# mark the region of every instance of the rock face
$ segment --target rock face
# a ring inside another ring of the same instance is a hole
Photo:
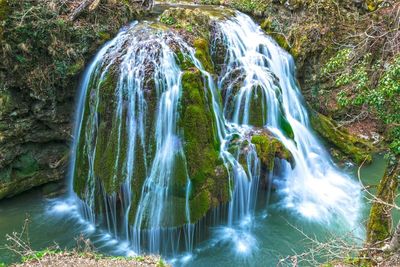
[[[51,181],[60,180],[65,176],[71,138],[72,121],[75,104],[75,95],[80,73],[92,55],[103,43],[117,32],[121,26],[132,20],[135,15],[133,7],[127,4],[118,3],[83,15],[75,22],[68,21],[69,6],[42,1],[11,1],[1,0],[0,5],[0,44],[2,52],[0,66],[0,198],[9,197],[34,187]],[[30,13],[29,19],[23,14]]]

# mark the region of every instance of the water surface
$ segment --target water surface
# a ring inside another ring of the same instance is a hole
[[[244,266],[275,266],[280,258],[305,251],[309,248],[309,242],[305,241],[304,235],[292,227],[294,226],[322,241],[333,234],[339,235],[342,231],[334,226],[321,225],[307,221],[280,209],[274,205],[277,201],[277,195],[272,193],[268,208],[263,204],[267,199],[259,199],[252,230],[254,240],[235,240],[234,234],[229,238],[229,229],[221,227],[215,227],[211,230],[215,232],[210,239],[196,246],[193,255],[174,259],[170,259],[174,265],[182,265],[183,260],[187,262],[188,266],[236,266],[239,262]],[[92,229],[77,217],[73,216],[74,211],[67,213],[63,212],[74,207],[66,205],[59,205],[57,200],[45,198],[39,188],[13,198],[0,201],[0,244],[6,244],[6,235],[14,231],[20,231],[26,216],[30,217],[29,234],[32,247],[37,250],[52,246],[56,243],[62,248],[76,247],[76,238],[82,234],[91,239],[100,252],[116,255],[125,255],[130,252],[126,247],[101,231]],[[384,173],[385,161],[382,156],[376,157],[371,165],[364,167],[360,172],[365,185],[376,185]],[[0,262],[10,263],[16,261],[17,257],[5,249],[0,249]],[[369,203],[365,201],[363,212],[362,229],[369,211]],[[246,254],[246,242],[253,242],[257,247]],[[346,172],[355,175],[357,170],[356,166],[348,166]]]

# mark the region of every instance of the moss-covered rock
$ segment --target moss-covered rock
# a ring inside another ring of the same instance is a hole
[[[94,156],[94,175],[103,182],[104,189],[109,194],[116,192],[119,188],[124,180],[123,172],[127,149],[128,136],[127,135],[127,126],[125,122],[127,113],[125,108],[121,117],[116,116],[117,108],[117,100],[115,94],[117,83],[114,74],[110,74],[99,84],[99,99],[97,109],[97,114],[99,121],[96,137],[96,152]]]
[[[335,146],[346,155],[350,157],[352,160],[358,164],[360,164],[364,161],[367,163],[371,162],[372,158],[373,146],[367,141],[355,136],[349,134],[346,130],[341,128],[337,125],[331,120],[327,117],[321,114],[312,111],[311,116],[311,124],[315,131],[323,137],[327,141]]]
[[[208,89],[204,84],[201,72],[197,69],[192,69],[184,72],[182,78],[182,89],[181,112],[179,124],[183,132],[184,150],[186,157],[188,174],[192,183],[192,190],[190,198],[191,221],[195,222],[205,215],[207,211],[219,204],[228,201],[229,196],[227,175],[225,170],[219,157],[219,144],[215,127],[216,127],[211,104],[207,100]]]
[[[290,50],[290,47],[286,38],[283,34],[278,32],[278,29],[275,28],[274,22],[272,17],[269,17],[265,19],[264,20],[260,25],[263,30],[269,35],[284,49],[288,51]]]
[[[289,150],[287,150],[281,142],[273,136],[268,134],[264,132],[259,132],[254,134],[251,138],[251,143],[255,144],[257,154],[262,163],[269,171],[273,171],[274,167],[275,158],[284,159],[294,165],[293,157]]]
[[[209,46],[207,39],[200,38],[195,40],[194,39],[193,45],[196,51],[195,52],[195,56],[202,64],[205,70],[211,73],[213,73],[214,69],[212,59],[211,61]]]

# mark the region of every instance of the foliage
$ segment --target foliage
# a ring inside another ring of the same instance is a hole
[[[400,99],[400,55],[397,55],[392,61],[385,64],[379,61],[371,65],[371,54],[367,53],[353,64],[351,54],[353,51],[349,49],[338,50],[338,53],[329,60],[322,69],[321,74],[326,77],[330,76],[334,78],[335,87],[340,87],[337,97],[338,104],[342,107],[367,106],[370,112],[376,114],[389,129],[390,149],[396,154],[400,154],[400,129],[399,125],[400,121],[400,109],[398,102]],[[379,78],[374,82],[375,73],[379,73]]]
[[[48,255],[52,255],[62,252],[58,250],[49,249],[51,248],[46,248],[46,249],[38,251],[35,252],[29,255],[23,256],[21,260],[23,261],[21,262],[25,262],[33,260],[39,260],[43,258]]]
[[[338,70],[339,69],[343,69],[346,65],[350,59],[350,55],[352,50],[348,48],[345,49],[342,49],[338,51],[336,55],[331,58],[323,67],[321,71],[322,76],[323,75],[327,75]]]
[[[175,18],[172,16],[167,16],[164,14],[163,13],[160,17],[160,22],[161,22],[168,25],[172,25],[176,23],[177,22]]]
[[[400,97],[400,54],[387,68],[380,79],[377,87],[369,93],[368,100],[369,104],[375,107],[380,116],[386,124],[390,126],[389,137],[391,139],[390,148],[395,154],[400,155],[400,107],[399,103]]]
[[[237,9],[241,10],[245,12],[250,12],[254,10],[258,7],[258,3],[256,1],[250,0],[243,0],[241,1],[234,1],[232,2],[232,6]]]
[[[53,100],[55,88],[70,88],[72,82],[77,82],[74,78],[84,68],[84,63],[101,44],[118,31],[120,26],[130,20],[134,15],[130,9],[124,4],[117,4],[95,12],[84,17],[78,23],[70,21],[66,16],[69,11],[68,6],[64,1],[56,0],[34,1],[8,1],[10,11],[5,18],[3,35],[0,41],[2,51],[0,67],[3,70],[1,74],[2,82],[8,87],[17,87],[24,91],[29,90],[30,96],[40,100]],[[103,16],[102,20],[108,23],[98,23],[98,16]]]

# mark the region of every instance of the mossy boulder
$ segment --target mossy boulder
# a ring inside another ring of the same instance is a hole
[[[82,125],[83,127],[78,146],[78,152],[77,165],[75,168],[75,177],[74,182],[75,186],[75,190],[82,198],[85,186],[90,186],[86,182],[89,175],[91,147],[93,148],[90,143],[94,142],[95,152],[93,155],[93,174],[101,183],[101,187],[109,194],[116,192],[119,188],[123,181],[122,176],[123,165],[126,155],[127,139],[126,123],[120,124],[121,120],[126,121],[126,109],[123,113],[122,119],[115,115],[117,100],[116,101],[115,91],[117,84],[117,79],[114,73],[107,73],[103,79],[98,81],[100,85],[91,87],[88,91],[89,100],[85,104],[85,112]],[[97,118],[96,136],[94,140],[90,140],[93,129],[91,128],[90,121],[94,120],[93,115]],[[122,125],[122,130],[118,126]]]
[[[315,112],[311,112],[311,124],[314,130],[327,141],[331,144],[338,148],[343,153],[351,158],[355,163],[360,164],[365,161],[366,163],[370,163],[372,160],[373,146],[367,141],[358,137],[354,136],[350,134],[344,129],[340,127],[333,121],[327,117],[319,113]]]
[[[255,145],[256,151],[259,158],[264,166],[270,171],[274,171],[274,166],[275,158],[283,159],[289,162],[293,165],[294,163],[293,157],[290,151],[286,149],[282,143],[276,138],[269,134],[264,131],[260,131],[253,134],[251,138],[251,143]]]

